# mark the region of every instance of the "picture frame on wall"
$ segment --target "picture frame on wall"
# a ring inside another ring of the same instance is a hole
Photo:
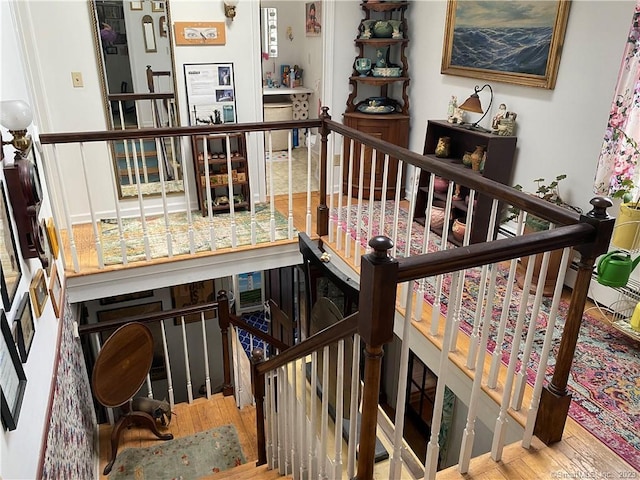
[[[173,308],[179,308],[210,303],[216,301],[215,284],[214,280],[210,279],[171,287],[171,295],[173,304]],[[201,320],[201,313],[183,316],[185,323],[197,322]],[[214,310],[205,312],[204,320],[210,320],[215,318]],[[181,325],[180,318],[174,318],[174,325]]]
[[[224,22],[174,22],[175,42],[176,46],[222,45],[226,45],[226,31]]]
[[[15,297],[22,274],[19,256],[18,256],[14,234],[8,207],[7,198],[5,193],[4,184],[0,182],[0,243],[0,270],[2,303],[7,311],[11,310],[12,305]]]
[[[197,64],[185,64],[184,67],[187,96],[187,105],[189,112],[189,119],[190,125],[198,125],[232,123],[236,123],[236,103],[234,69],[233,63],[201,63]]]
[[[42,314],[48,298],[48,291],[44,271],[40,268],[34,276],[30,284],[29,293],[36,317],[39,318]]]
[[[305,3],[305,28],[306,36],[321,36],[322,1],[318,0],[318,1],[309,2]]]
[[[16,430],[27,381],[25,373],[4,310],[0,313],[0,404],[0,415],[3,426],[5,430]]]
[[[25,292],[19,304],[15,321],[17,325],[17,343],[18,349],[22,363],[26,363],[29,353],[35,334],[35,326],[31,310],[29,306],[29,294]]]
[[[236,313],[250,312],[264,309],[265,296],[264,295],[264,288],[263,271],[257,271],[234,275],[234,283],[235,305]]]
[[[143,9],[143,5],[142,1],[130,1],[130,10],[134,11],[137,10],[141,10]]]
[[[57,230],[55,226],[54,221],[52,217],[49,217],[46,222],[46,235],[48,244],[54,258],[55,260],[58,256],[59,252],[59,247],[57,234]]]
[[[478,11],[478,2],[448,0],[441,73],[468,77],[489,81],[495,81],[551,89],[555,86],[571,1],[563,0],[540,2],[534,0],[496,1],[481,2],[482,12]],[[471,35],[475,40],[469,42]],[[486,39],[481,42],[476,39]]]
[[[51,300],[54,311],[57,318],[60,318],[61,314],[62,306],[62,296],[63,290],[61,281],[56,262],[53,262],[53,266],[51,270],[50,280],[49,287],[49,293],[51,297]]]

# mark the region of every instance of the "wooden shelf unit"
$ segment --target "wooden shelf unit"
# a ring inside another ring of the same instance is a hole
[[[227,146],[226,135],[217,134],[192,136],[192,143],[194,166],[196,174],[196,186],[198,194],[199,207],[203,215],[207,215],[207,183],[204,154],[204,139],[207,139],[208,170],[213,212],[229,212],[231,203],[224,203],[216,205],[216,200],[226,196],[230,202],[234,201],[234,209],[249,209],[250,194],[248,164],[246,154],[246,142],[243,134],[229,134],[229,143],[231,158],[227,158]],[[229,162],[231,167],[231,182],[229,178]]]
[[[483,171],[474,173],[507,185],[510,181],[515,161],[517,136],[501,136],[465,128],[448,122],[444,120],[429,120],[427,128],[423,154],[438,161],[445,162],[473,173],[473,170],[463,165],[462,158],[465,152],[473,152],[478,144],[486,147],[486,158]],[[486,241],[491,210],[492,200],[482,195],[476,195],[477,202],[471,226],[470,243],[479,243]],[[420,177],[414,212],[415,221],[425,225],[426,208],[429,188],[430,172],[422,171]],[[467,205],[464,199],[468,194],[468,189],[462,187],[461,196],[463,200],[454,200],[452,204],[453,210],[451,217],[451,223],[457,217],[466,217]],[[435,157],[435,149],[439,138],[445,136],[450,138],[450,152],[447,158]],[[434,199],[446,201],[446,193],[434,192]],[[447,237],[454,244],[460,244],[451,234]],[[442,234],[442,229],[434,229],[435,233]],[[500,225],[496,223],[496,231]]]

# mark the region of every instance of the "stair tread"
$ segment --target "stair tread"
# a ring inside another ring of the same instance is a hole
[[[217,479],[236,480],[251,478],[254,480],[269,480],[278,478],[291,479],[291,476],[280,476],[278,470],[268,470],[267,465],[255,466],[255,462],[249,462],[244,464],[215,474],[210,476],[201,477],[200,480]]]

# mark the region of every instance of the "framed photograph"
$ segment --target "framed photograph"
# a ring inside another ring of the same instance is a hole
[[[175,286],[171,288],[171,294],[174,308],[177,308],[214,302],[216,300],[214,279],[201,281]],[[198,322],[201,318],[201,314],[192,314],[185,316],[185,323]],[[213,310],[205,313],[205,319],[208,320],[215,318]],[[180,318],[174,318],[174,325],[180,325]]]
[[[185,64],[184,67],[187,96],[187,105],[190,115],[190,125],[218,124],[227,123],[236,123],[236,110],[235,105],[236,99],[235,92],[234,69],[232,63],[201,63],[197,64]]]
[[[162,311],[162,301],[142,304],[107,310],[97,312],[98,321],[100,322],[137,316],[149,313],[158,312]],[[164,358],[164,352],[160,322],[150,322],[145,324],[151,331],[154,341],[154,349],[152,365],[150,375],[152,380],[158,380],[166,378],[166,370]],[[103,344],[116,329],[105,330],[101,334],[101,340]]]
[[[143,9],[143,5],[142,1],[130,1],[130,10],[141,10]]]
[[[146,298],[153,297],[154,291],[152,290],[146,290],[148,291],[134,292],[134,293],[118,295],[102,298],[99,301],[100,305],[107,305],[126,302],[134,300]]]
[[[320,1],[311,2],[305,3],[305,26],[306,36],[321,36],[321,14],[322,2]]]
[[[152,8],[152,12],[163,12],[165,9],[165,2],[163,1],[152,1],[151,4]]]
[[[174,22],[175,40],[176,46],[181,46],[188,45],[192,46],[203,45],[226,45],[226,31],[224,22]]]
[[[56,317],[60,318],[62,307],[62,296],[63,290],[61,280],[58,271],[57,265],[54,261],[51,271],[49,287],[49,293],[51,297],[52,304]]]
[[[566,28],[570,5],[569,0],[544,1],[491,1],[475,2],[448,0],[441,73],[549,89],[553,89],[555,85]]]
[[[1,195],[0,196],[0,255],[0,269],[2,300],[5,310],[10,310],[17,291],[20,279],[22,274],[14,236],[5,192],[4,188],[4,184],[0,184]]]
[[[0,314],[0,329],[1,331],[0,340],[0,410],[1,420],[5,430],[16,430],[19,416],[27,381],[10,328],[3,309]]]
[[[44,267],[47,277],[50,277],[51,273],[51,269],[54,262],[53,257],[51,250],[50,245],[47,241],[42,241],[42,248],[44,252],[44,256],[47,260],[47,265]],[[40,222],[40,226],[41,232],[43,232],[43,236],[46,235],[44,232],[46,232],[46,219],[41,219]]]
[[[235,308],[237,313],[261,310],[264,308],[264,290],[263,273],[261,271],[239,274],[234,276]]]
[[[58,241],[57,232],[52,216],[46,220],[46,230],[45,228],[47,240],[54,259],[58,257],[59,251],[59,246]]]
[[[34,276],[31,282],[29,290],[31,301],[36,317],[40,317],[44,310],[48,296],[48,291],[44,271],[40,268]]]
[[[34,322],[29,304],[29,296],[27,292],[25,292],[19,304],[17,312],[17,316],[15,321],[17,325],[17,343],[18,349],[22,363],[26,363],[27,359],[33,340],[35,333],[35,327]]]

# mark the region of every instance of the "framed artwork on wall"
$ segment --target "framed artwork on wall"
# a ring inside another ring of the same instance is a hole
[[[2,301],[5,309],[9,312],[16,294],[20,279],[22,274],[11,222],[6,195],[5,196],[4,184],[0,184],[0,234],[0,272]]]
[[[226,34],[224,22],[175,22],[174,25],[175,40],[176,46],[220,45],[226,45]]]
[[[142,10],[143,8],[143,2],[141,1],[130,1],[130,10]]]
[[[560,0],[543,2],[516,0],[508,2],[500,1],[473,2],[448,0],[441,73],[529,86],[553,89],[555,85],[570,7],[570,0]]]
[[[40,268],[34,276],[30,284],[29,293],[36,317],[40,317],[44,310],[48,296],[48,291],[44,271]]]
[[[51,298],[52,304],[56,317],[60,318],[62,307],[62,294],[63,290],[61,280],[58,272],[57,265],[54,261],[51,271],[49,287],[49,291]]]
[[[321,18],[322,2],[319,0],[317,1],[305,3],[305,26],[306,36],[321,36]]]
[[[22,363],[26,363],[35,333],[35,327],[30,307],[29,306],[29,294],[25,292],[18,307],[16,319],[15,321],[17,325],[17,344]]]
[[[54,258],[57,258],[59,253],[59,247],[57,235],[57,231],[52,216],[46,220],[46,234],[50,249],[52,254]]]
[[[234,276],[235,309],[238,314],[244,312],[263,310],[264,306],[264,290],[263,271],[251,272],[240,274]]]
[[[202,64],[185,64],[184,69],[190,125],[236,123],[236,100],[234,82],[234,69],[232,63],[204,63]]]
[[[16,430],[27,381],[24,371],[4,310],[2,310],[0,314],[0,410],[1,420],[5,430]]]
[[[208,303],[216,301],[215,286],[214,280],[210,279],[171,287],[171,294],[174,308],[179,308]],[[185,323],[201,321],[201,314],[192,314],[184,317]],[[205,312],[205,319],[208,320],[215,318],[213,310]],[[174,318],[174,325],[180,325],[180,318]]]

